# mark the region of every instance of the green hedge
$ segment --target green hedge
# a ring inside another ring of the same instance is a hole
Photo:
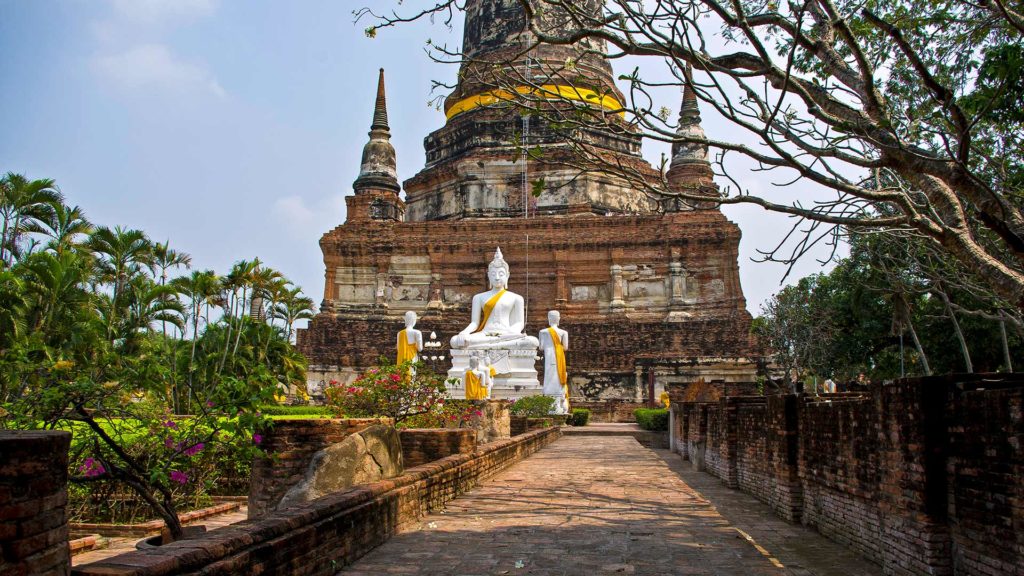
[[[510,409],[511,414],[515,416],[540,417],[545,417],[549,415],[554,405],[555,400],[551,397],[543,395],[535,395],[520,398],[513,403]]]
[[[634,411],[634,415],[639,426],[645,430],[660,431],[668,431],[668,424],[669,414],[667,409],[655,409],[639,408]]]
[[[574,426],[586,426],[589,422],[590,414],[591,414],[589,409],[579,408],[574,408],[567,419],[567,424]]]
[[[334,414],[331,408],[324,406],[301,405],[297,406],[271,405],[260,407],[259,411],[269,416],[333,416]]]

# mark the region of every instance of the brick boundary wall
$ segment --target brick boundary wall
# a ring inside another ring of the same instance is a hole
[[[674,449],[697,469],[706,471],[769,504],[780,517],[812,527],[880,565],[883,575],[997,575],[1024,576],[1024,374],[979,375],[975,374],[912,379],[873,384],[868,392],[813,396],[725,397],[716,402],[673,402]]]
[[[456,454],[465,454],[472,453],[477,447],[476,431],[472,429],[401,429],[400,437],[405,468],[411,468],[447,457]]]
[[[275,421],[273,427],[262,434],[261,447],[273,457],[255,459],[252,466],[248,504],[248,518],[254,518],[273,510],[287,491],[301,480],[309,464],[316,452],[341,441],[350,435],[371,426],[385,421],[377,419],[297,419]]]
[[[68,471],[68,452],[72,435],[67,432],[45,431],[0,431],[0,574],[7,576],[48,575],[68,575],[70,563],[69,531],[66,514]]]
[[[614,399],[602,401],[576,401],[570,400],[570,408],[581,408],[591,410],[590,423],[626,423],[635,422],[634,409],[648,407],[646,403]]]
[[[73,576],[136,576],[270,574],[282,576],[322,576],[333,575],[430,511],[441,509],[447,502],[471,489],[484,480],[555,441],[561,434],[560,428],[554,427],[483,445],[470,454],[454,455],[407,470],[402,476],[359,486],[298,506],[208,532],[200,539],[179,541],[150,551],[135,551],[94,563],[73,567]]]

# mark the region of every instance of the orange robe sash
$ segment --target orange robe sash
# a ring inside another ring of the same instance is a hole
[[[556,363],[559,380],[562,385],[566,399],[568,400],[567,371],[564,349],[562,345],[561,340],[557,332],[554,328],[550,327],[548,329],[550,337],[554,346]]]
[[[414,359],[418,353],[415,342],[411,343],[408,342],[407,331],[404,329],[398,333],[397,350],[397,356],[396,363],[400,364]]]
[[[482,378],[470,370],[465,371],[465,396],[467,400],[475,400],[486,399],[487,393],[486,387],[481,382]]]
[[[481,319],[477,329],[473,332],[474,334],[482,331],[486,325],[495,306],[506,291],[504,288],[487,300],[487,301],[484,305],[481,315]]]

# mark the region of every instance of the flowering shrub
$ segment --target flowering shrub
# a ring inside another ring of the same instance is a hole
[[[544,417],[549,415],[553,407],[555,402],[554,398],[544,395],[534,395],[520,398],[513,403],[510,409],[512,415],[516,416],[537,417]]]
[[[378,367],[372,368],[348,385],[332,381],[325,390],[327,404],[340,414],[351,417],[390,417],[396,426],[411,418],[439,411],[444,402],[446,388],[444,379],[431,371],[422,363],[404,362],[400,364],[391,364],[383,360]]]

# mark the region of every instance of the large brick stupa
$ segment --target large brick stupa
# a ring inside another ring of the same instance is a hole
[[[624,99],[615,85],[602,45],[559,46],[541,45],[525,53],[530,37],[518,0],[473,0],[467,1],[461,82],[445,102],[446,124],[425,138],[427,166],[399,186],[391,143],[382,70],[370,132],[353,195],[347,197],[347,221],[324,235],[320,242],[326,268],[325,293],[320,313],[298,337],[298,345],[310,360],[309,378],[312,389],[329,380],[349,381],[384,355],[392,356],[405,311],[417,311],[424,334],[435,332],[446,348],[426,354],[446,356],[437,371],[447,370],[447,340],[469,324],[471,296],[487,289],[486,268],[498,246],[511,266],[509,289],[526,297],[529,335],[545,327],[547,310],[558,310],[571,339],[569,362],[570,393],[574,401],[622,400],[636,403],[657,397],[666,384],[718,380],[749,383],[754,377],[754,345],[738,272],[739,229],[716,208],[694,209],[680,203],[661,201],[609,174],[579,171],[551,161],[521,157],[522,117],[513,106],[487,105],[489,86],[476,81],[469,62],[516,60],[516,68],[576,61],[572,93],[593,92],[608,95],[592,104],[614,108]],[[592,130],[579,136],[602,153],[656,181],[661,174],[641,157],[641,138],[624,123],[616,132]],[[714,188],[706,147],[676,144],[667,177],[671,187]],[[545,147],[545,159],[572,151],[552,130],[534,125],[527,145]],[[696,99],[687,91],[680,110],[680,134],[702,134]],[[545,190],[536,198],[525,189],[542,178]]]

